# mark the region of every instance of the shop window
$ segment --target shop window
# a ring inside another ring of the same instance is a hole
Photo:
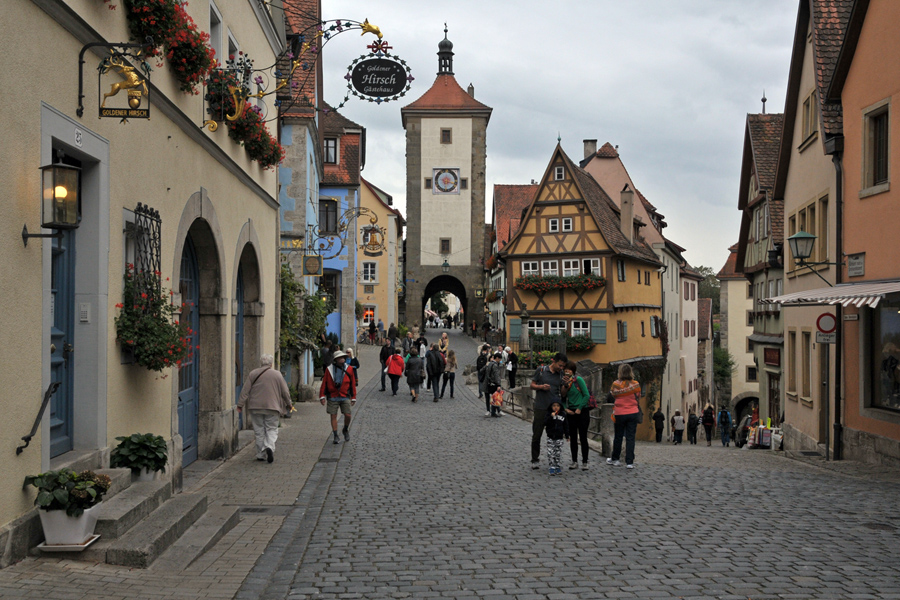
[[[872,380],[871,406],[900,411],[900,311],[900,302],[880,303],[877,308],[872,310],[872,317],[869,332],[871,343],[871,352],[872,362],[871,367]]]

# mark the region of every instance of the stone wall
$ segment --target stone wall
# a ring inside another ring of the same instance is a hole
[[[843,446],[844,458],[861,462],[895,468],[900,468],[900,441],[894,440],[866,432],[844,427],[843,432]]]

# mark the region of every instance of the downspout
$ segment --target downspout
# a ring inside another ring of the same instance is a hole
[[[841,284],[843,280],[843,172],[842,158],[844,138],[840,135],[826,141],[826,153],[831,154],[836,174],[835,182],[836,220],[836,271],[835,280],[836,284]],[[833,437],[833,460],[842,460],[842,426],[841,422],[843,389],[842,385],[843,363],[843,305],[836,304],[836,315],[838,326],[836,330],[835,361],[834,412]]]

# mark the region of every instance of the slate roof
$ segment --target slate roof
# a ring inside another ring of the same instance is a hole
[[[497,237],[498,249],[502,249],[517,230],[520,223],[522,210],[528,207],[535,196],[540,186],[536,184],[515,185],[495,184],[493,193],[494,213],[494,225]]]
[[[364,127],[347,118],[328,105],[324,104],[324,109],[320,118],[322,133],[327,134],[331,133],[338,134],[343,134],[346,129],[364,130]]]
[[[812,0],[813,34],[815,48],[814,55],[816,70],[816,79],[822,126],[825,134],[842,134],[842,112],[840,103],[826,101],[828,88],[837,63],[855,0]]]
[[[721,280],[732,279],[744,279],[744,274],[736,272],[738,244],[733,244],[729,249],[730,254],[724,265],[717,274],[717,278]]]
[[[709,340],[711,337],[711,322],[712,302],[712,298],[698,298],[698,334],[699,340]]]

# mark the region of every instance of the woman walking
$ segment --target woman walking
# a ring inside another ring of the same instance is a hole
[[[577,365],[572,361],[568,361],[564,373],[563,384],[561,388],[562,395],[565,399],[565,413],[567,418],[572,460],[569,469],[576,469],[578,465],[578,450],[580,442],[582,458],[582,470],[588,470],[588,462],[589,450],[587,434],[590,421],[589,394],[585,381],[581,377],[576,375]]]
[[[414,404],[418,399],[420,388],[425,378],[425,371],[423,359],[419,358],[417,349],[411,349],[409,355],[409,359],[406,364],[405,372],[407,379],[407,383],[410,389],[411,395],[411,400]]]
[[[674,415],[671,420],[671,425],[673,432],[673,442],[676,446],[682,443],[683,435],[686,425],[684,417],[681,415],[680,410],[676,410]]]
[[[443,382],[440,394],[442,400],[449,381],[450,389],[450,398],[454,397],[455,376],[458,366],[455,351],[451,349],[447,353],[445,366],[443,376]]]
[[[491,415],[490,398],[485,392],[486,388],[486,367],[489,360],[489,354],[488,354],[490,347],[486,344],[482,344],[479,355],[476,361],[476,371],[479,384],[478,383],[479,398],[484,394],[486,405],[486,411],[485,416],[487,417]]]
[[[712,430],[715,423],[715,414],[711,405],[707,404],[706,408],[704,409],[701,421],[704,428],[708,447],[711,446]]]
[[[633,379],[633,372],[631,366],[627,364],[621,364],[618,370],[618,379],[613,382],[610,392],[614,398],[614,405],[615,431],[612,455],[607,460],[607,464],[619,467],[622,443],[624,436],[626,448],[625,453],[626,468],[634,469],[634,456],[635,438],[639,415],[639,399],[641,395],[641,388],[639,383]]]
[[[393,353],[386,361],[387,374],[391,382],[392,396],[396,396],[398,390],[400,378],[404,372],[405,364],[400,348],[396,348]]]

